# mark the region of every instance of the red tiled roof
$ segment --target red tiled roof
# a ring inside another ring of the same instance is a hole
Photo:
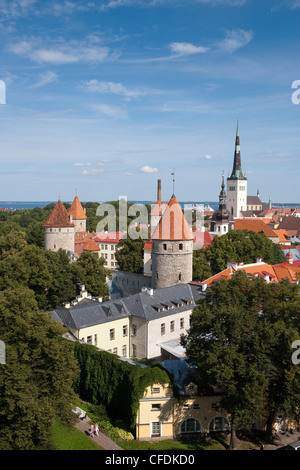
[[[246,230],[253,231],[257,233],[263,232],[267,237],[276,238],[279,236],[271,229],[259,218],[250,218],[248,219],[235,219],[234,224],[234,230]]]
[[[61,201],[59,200],[46,221],[44,225],[44,227],[74,227],[74,224],[70,222],[69,216],[67,211],[65,207]]]
[[[77,196],[75,196],[74,200],[68,212],[69,215],[72,215],[72,218],[76,220],[88,219],[79,200]]]
[[[152,241],[146,241],[143,249],[147,251],[151,251],[152,249]]]
[[[168,204],[161,218],[159,223],[154,232],[152,239],[163,240],[193,240],[194,238],[191,230],[185,218],[181,208],[175,196],[173,195]]]
[[[92,239],[90,239],[83,247],[83,251],[100,251],[100,248],[96,242]]]

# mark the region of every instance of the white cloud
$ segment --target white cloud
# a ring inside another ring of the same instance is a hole
[[[234,30],[226,30],[226,35],[224,39],[218,43],[217,48],[223,52],[230,53],[234,52],[242,47],[246,46],[253,38],[253,31],[247,31],[240,29],[236,29]]]
[[[126,119],[127,117],[127,111],[120,107],[104,104],[93,104],[92,106],[91,104],[91,109],[107,117],[113,118],[116,119]]]
[[[169,46],[172,51],[173,52],[179,56],[193,55],[194,54],[203,53],[207,52],[208,48],[201,46],[196,46],[190,43],[180,42],[174,42],[169,45]]]
[[[300,0],[290,0],[289,5],[289,6],[292,10],[295,9],[296,9],[300,8]]]
[[[140,170],[141,172],[146,173],[157,173],[158,169],[157,168],[153,168],[147,165],[143,167]]]
[[[30,87],[32,88],[39,88],[51,83],[56,82],[58,78],[57,74],[53,72],[49,71],[45,73],[44,73],[39,76],[39,78],[38,82],[37,82]]]
[[[204,156],[204,159],[208,160],[212,159],[212,156],[207,154]]]
[[[21,41],[11,45],[10,50],[15,54],[31,60],[40,64],[50,64],[54,65],[69,64],[81,62],[86,63],[98,63],[112,57],[110,54],[110,49],[90,41],[73,41],[69,42],[58,41],[53,44],[45,46],[39,44],[39,41]]]
[[[103,172],[103,169],[92,169],[90,170],[84,170],[80,173],[83,175],[95,175]]]
[[[100,81],[95,79],[83,82],[83,86],[87,91],[91,92],[110,93],[126,97],[127,99],[136,98],[140,96],[146,95],[146,91],[138,89],[130,89],[124,86],[123,84],[114,82]]]
[[[73,166],[78,166],[82,167],[87,166],[91,166],[91,164],[87,162],[87,163],[78,162],[73,164],[75,165]]]

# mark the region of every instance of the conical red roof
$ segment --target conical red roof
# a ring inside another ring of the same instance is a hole
[[[44,227],[74,227],[74,224],[70,222],[70,221],[67,210],[66,209],[62,202],[59,200],[46,221],[44,225]]]
[[[164,240],[193,240],[193,235],[191,230],[186,220],[182,210],[175,196],[173,195],[169,202],[155,231],[151,239]]]
[[[74,200],[68,212],[69,215],[72,215],[72,217],[74,220],[78,220],[87,219],[87,217],[79,200],[77,196],[75,196]]]

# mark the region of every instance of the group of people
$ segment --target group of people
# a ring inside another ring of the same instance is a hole
[[[94,438],[94,435],[99,436],[99,428],[97,423],[95,424],[92,423],[90,426],[89,433],[91,438]]]

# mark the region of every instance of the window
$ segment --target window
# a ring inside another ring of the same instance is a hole
[[[193,408],[196,409],[200,409],[200,404],[198,403],[194,403]]]
[[[221,416],[220,416],[213,418],[209,425],[209,430],[210,432],[219,431],[228,431],[230,426],[229,427],[229,423],[227,419]]]
[[[113,354],[118,354],[118,348],[113,348]]]
[[[105,245],[105,250],[109,249],[108,248],[108,245]]]
[[[123,328],[123,336],[127,336],[128,334],[128,330],[127,325],[124,325]]]
[[[161,324],[161,335],[164,335],[165,333],[165,323]]]
[[[159,403],[155,404],[151,404],[151,410],[155,411],[160,410],[161,410],[161,404]]]
[[[115,329],[110,329],[110,340],[114,340],[115,338]]]
[[[114,254],[111,254],[111,258],[113,261],[114,257]]]
[[[95,334],[94,337],[94,345],[97,346],[97,334]]]
[[[183,280],[182,279],[182,276],[180,272],[179,274],[179,281]]]
[[[166,252],[167,248],[167,244],[164,243],[163,246],[163,248]]]
[[[170,332],[173,332],[175,328],[175,322],[173,319],[170,323]]]
[[[193,418],[189,418],[187,419],[181,423],[181,433],[190,433],[201,432],[201,425],[199,421],[197,419]]]
[[[92,336],[88,336],[87,339],[87,344],[92,344]]]
[[[179,250],[183,250],[183,245],[181,242],[179,245]]]
[[[235,187],[231,186],[229,187],[229,191],[235,191]]]
[[[132,356],[135,357],[136,357],[136,345],[134,344],[132,344]]]
[[[160,393],[160,388],[159,387],[155,387],[152,389],[152,393]]]
[[[184,318],[180,318],[180,329],[183,329],[184,327]]]
[[[136,325],[133,324],[132,327],[132,336],[136,336],[137,329]]]
[[[184,404],[183,407],[184,411],[185,410],[190,408],[190,405],[188,404]]]
[[[122,357],[126,357],[126,345],[123,345],[122,348]]]
[[[151,437],[160,437],[161,433],[161,427],[160,422],[152,422],[151,425]]]
[[[114,245],[111,245],[111,249],[113,252],[114,248]]]

